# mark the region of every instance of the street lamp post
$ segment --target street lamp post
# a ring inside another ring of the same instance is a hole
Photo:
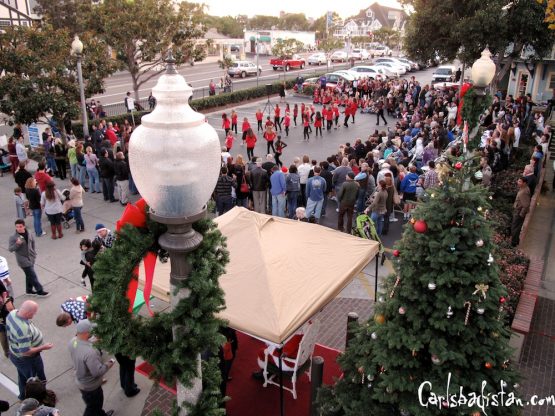
[[[78,79],[80,91],[81,113],[83,129],[83,134],[84,138],[89,137],[88,120],[84,90],[84,87],[82,73],[82,60],[83,44],[80,40],[78,36],[76,35],[71,45],[71,52],[77,59],[77,67]]]
[[[495,75],[496,68],[495,64],[491,58],[491,53],[487,47],[482,51],[480,59],[475,61],[472,67],[471,72],[472,79],[477,92],[481,95],[485,95],[486,93],[485,89],[492,81]]]
[[[259,34],[260,33],[256,32],[255,42],[256,62],[256,70],[257,68],[256,74],[257,74],[256,78],[257,84],[257,88],[259,85],[259,77],[260,73],[259,68],[259,50],[258,52],[259,46]]]
[[[166,60],[166,71],[158,80],[153,92],[157,99],[157,105],[151,113],[142,117],[141,124],[133,132],[129,150],[130,168],[137,188],[150,207],[150,218],[167,226],[167,231],[159,239],[160,246],[169,252],[171,265],[170,277],[172,309],[182,299],[187,298],[191,292],[181,286],[183,281],[188,278],[191,267],[186,254],[196,249],[202,243],[202,236],[192,228],[192,224],[205,216],[207,202],[216,184],[221,162],[220,147],[217,132],[206,120],[205,116],[191,109],[187,101],[193,90],[188,85],[184,77],[177,72],[174,59],[170,51]],[[185,388],[179,381],[177,385],[177,398],[179,407],[185,401],[195,405],[202,391],[201,363],[199,355],[197,361],[198,376],[192,380],[191,387]],[[176,324],[172,329],[174,340],[184,336],[185,328]],[[186,408],[180,408],[180,416],[188,415]]]

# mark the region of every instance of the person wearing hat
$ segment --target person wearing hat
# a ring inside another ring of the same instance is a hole
[[[345,181],[341,186],[337,195],[337,201],[339,206],[338,225],[338,230],[350,234],[352,229],[352,223],[354,207],[357,200],[357,198],[359,187],[358,183],[354,179],[356,175],[352,172],[348,172]],[[347,218],[346,231],[344,228],[344,217],[347,213]]]
[[[21,402],[20,406],[16,413],[16,416],[59,416],[60,414],[57,408],[50,407],[42,405],[40,403],[37,399],[33,398],[27,398]],[[0,408],[0,412],[8,409]]]
[[[70,341],[69,348],[75,371],[75,380],[86,406],[84,416],[110,416],[114,413],[113,409],[106,412],[102,409],[104,400],[102,386],[104,374],[113,367],[115,360],[111,359],[105,363],[102,361],[100,353],[89,339],[93,327],[89,319],[79,321],[76,325],[76,336]]]
[[[99,241],[102,245],[103,247],[107,248],[111,248],[114,242],[115,238],[115,237],[112,232],[108,229],[102,224],[98,223],[100,224],[96,224],[95,228],[96,234],[95,240]]]
[[[74,140],[69,140],[67,144],[68,149],[67,152],[67,156],[69,161],[70,167],[70,177],[74,178],[72,177],[78,178],[78,163],[76,151],[76,141]]]

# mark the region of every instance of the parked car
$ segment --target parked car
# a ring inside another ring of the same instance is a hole
[[[346,62],[348,57],[346,52],[344,51],[336,51],[331,55],[330,60],[333,62]]]
[[[356,66],[352,68],[349,71],[356,72],[362,77],[367,77],[371,79],[375,79],[380,81],[384,80],[388,77],[384,74],[382,74],[378,68],[370,66]]]
[[[406,72],[405,68],[388,62],[379,62],[381,63],[377,63],[373,66],[383,67],[385,71],[386,69],[386,74],[391,77],[399,77],[405,73],[407,73]]]
[[[400,61],[396,58],[390,57],[382,57],[374,60],[374,64],[383,63],[381,62],[391,63],[398,66],[405,68],[405,72],[409,72],[412,68],[410,64],[404,63]]]
[[[326,64],[327,62],[327,58],[325,53],[317,53],[310,55],[307,60],[308,65],[317,65]]]
[[[240,52],[240,46],[238,45],[231,45],[230,47],[230,51],[233,52]]]
[[[351,57],[357,60],[366,60],[369,58],[369,54],[367,50],[365,49],[360,49],[356,48],[358,49],[353,49],[351,53]]]
[[[272,65],[274,71],[281,69],[285,69],[285,71],[289,71],[291,69],[297,69],[295,68],[303,69],[305,65],[305,60],[296,54],[289,58],[272,58],[270,61],[270,65]]]
[[[235,77],[235,76],[239,77],[244,78],[248,75],[255,75],[258,73],[260,75],[262,71],[262,68],[251,62],[247,61],[235,61],[232,67],[229,68],[227,72],[231,77]]]
[[[303,89],[306,87],[316,87],[318,84],[319,78],[317,77],[313,77],[305,80],[302,85]]]
[[[451,65],[443,65],[445,66],[440,66],[436,69],[432,75],[432,83],[441,82],[449,82],[454,81],[455,77],[456,70],[455,66]]]
[[[350,82],[354,81],[356,75],[345,72],[340,72],[336,71],[336,72],[326,74],[326,81],[327,79],[326,88],[334,89],[337,84],[338,84],[340,80],[342,80],[346,82]]]
[[[398,57],[397,60],[408,65],[410,65],[412,71],[420,69],[418,64],[406,58],[400,57]]]
[[[370,48],[368,52],[369,52],[371,56],[390,56],[393,54],[392,53],[391,49],[384,45],[375,45]]]

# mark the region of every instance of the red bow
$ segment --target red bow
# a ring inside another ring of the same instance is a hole
[[[469,83],[463,83],[460,93],[460,102],[458,107],[457,120],[457,125],[460,125],[462,122],[462,110],[464,103],[464,97],[468,91],[473,85]]]
[[[146,202],[142,197],[134,204],[127,204],[121,217],[116,223],[116,230],[120,231],[124,225],[129,224],[140,229],[146,227],[147,214],[146,213]],[[144,299],[150,315],[153,315],[149,302],[152,289],[153,279],[157,256],[155,252],[148,251],[145,255],[143,259],[145,271],[145,284],[143,293]],[[132,278],[129,283],[126,296],[129,300],[129,313],[132,313],[138,287],[139,265],[133,269]]]

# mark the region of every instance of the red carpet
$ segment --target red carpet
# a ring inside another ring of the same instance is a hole
[[[270,385],[264,389],[261,381],[256,380],[251,377],[252,372],[258,370],[256,359],[258,350],[264,347],[263,343],[237,331],[239,348],[231,372],[232,380],[227,385],[227,395],[231,397],[226,407],[228,416],[276,416],[280,414],[279,387]],[[307,416],[309,411],[310,389],[310,383],[307,375],[304,374],[297,379],[297,399],[295,400],[290,392],[284,390],[284,416]],[[314,355],[322,356],[325,360],[324,369],[324,384],[332,384],[334,377],[338,378],[341,373],[340,369],[335,360],[339,352],[316,344]],[[284,376],[284,385],[290,387],[290,379]]]

